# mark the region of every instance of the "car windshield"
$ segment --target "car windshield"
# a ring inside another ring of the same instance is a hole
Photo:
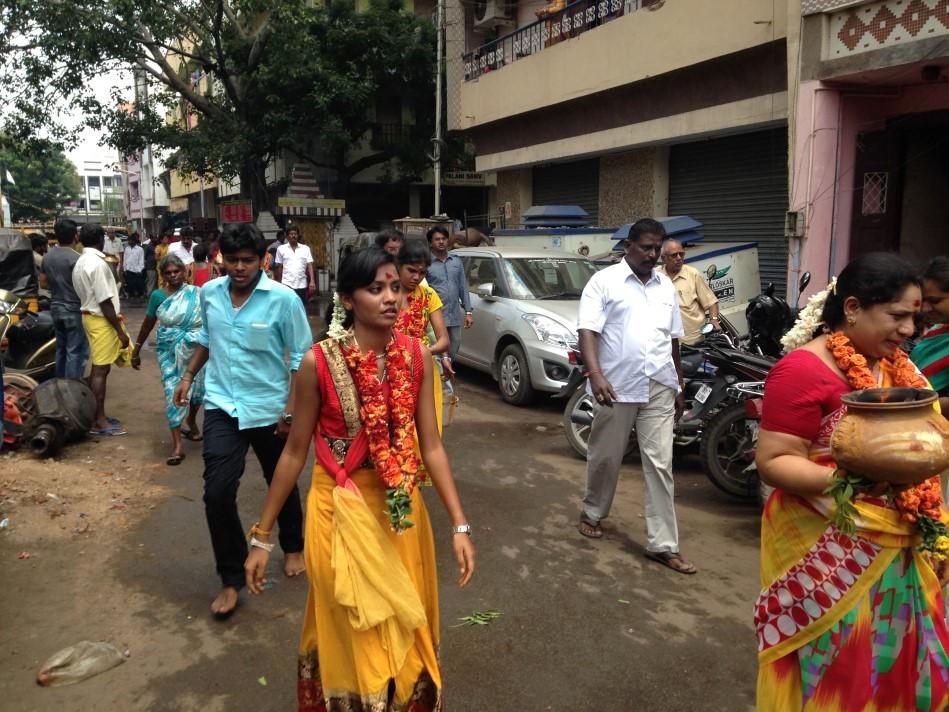
[[[560,299],[564,300],[579,299],[583,289],[596,270],[595,266],[587,260],[579,259],[541,256],[525,258],[507,258],[502,261],[504,272],[511,290],[512,297],[516,299]]]

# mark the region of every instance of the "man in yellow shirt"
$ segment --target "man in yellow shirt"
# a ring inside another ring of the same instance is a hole
[[[706,310],[714,330],[720,331],[718,299],[710,288],[702,274],[694,268],[684,264],[685,251],[682,243],[674,239],[667,239],[662,246],[662,260],[663,264],[660,268],[672,281],[677,293],[683,326],[684,334],[680,341],[688,345],[693,345],[702,339],[701,329],[706,323]]]

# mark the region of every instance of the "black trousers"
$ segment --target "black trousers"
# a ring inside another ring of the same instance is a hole
[[[242,526],[237,507],[237,493],[249,446],[253,448],[269,486],[284,445],[284,440],[274,435],[276,424],[240,430],[238,420],[217,409],[206,410],[204,421],[203,455],[205,464],[204,479],[204,499],[206,515],[216,562],[216,568],[224,587],[242,588],[245,582],[244,565],[248,552],[245,530]],[[284,553],[302,552],[303,548],[303,516],[298,488],[294,487],[278,516],[279,542]]]

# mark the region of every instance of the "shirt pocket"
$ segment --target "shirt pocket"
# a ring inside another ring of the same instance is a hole
[[[261,323],[251,323],[244,327],[244,336],[246,347],[252,351],[269,351],[270,345],[270,336],[271,328],[269,324]]]
[[[660,331],[663,336],[667,337],[671,336],[673,309],[677,307],[671,297],[664,296],[656,299],[650,306],[653,313],[654,326]]]

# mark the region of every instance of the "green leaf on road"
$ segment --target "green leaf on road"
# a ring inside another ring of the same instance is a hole
[[[258,684],[265,687],[269,684],[268,683],[266,677],[262,676],[257,679]]]
[[[504,614],[496,609],[488,609],[484,611],[477,612],[459,619],[462,622],[452,627],[482,625],[487,625]]]

